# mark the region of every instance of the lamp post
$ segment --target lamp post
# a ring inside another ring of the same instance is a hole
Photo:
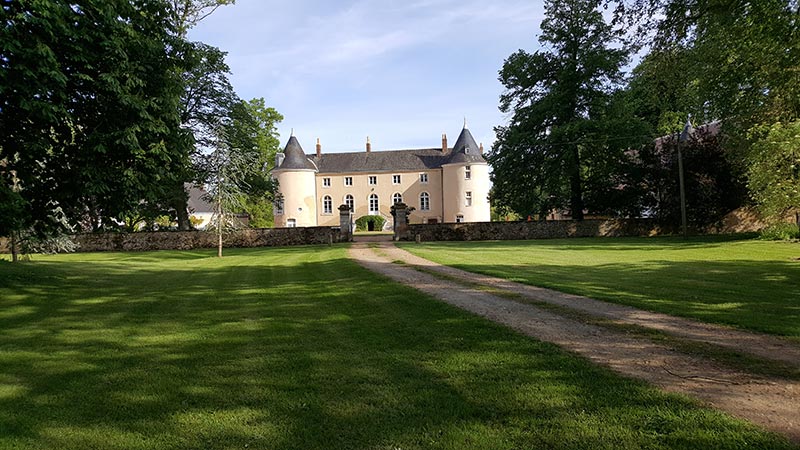
[[[680,135],[678,141],[678,163],[679,175],[680,195],[681,209],[682,231],[684,239],[688,238],[687,224],[686,203],[685,193],[684,174],[682,155],[682,148],[690,140],[694,130],[691,121],[691,114],[688,118],[683,130]]]

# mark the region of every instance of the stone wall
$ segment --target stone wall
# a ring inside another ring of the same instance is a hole
[[[214,233],[201,231],[163,231],[161,232],[112,233],[91,233],[74,235],[73,239],[79,245],[78,252],[128,251],[173,250],[186,250],[200,248],[217,248],[217,237]],[[304,227],[298,228],[244,229],[224,236],[223,244],[226,248],[237,247],[261,247],[324,244],[343,241],[338,229],[327,227]],[[11,253],[7,239],[0,239],[0,253]]]
[[[646,236],[674,233],[675,229],[667,229],[658,225],[655,221],[646,219],[615,219],[613,220],[586,220],[579,222],[570,221],[494,222],[425,224],[411,224],[403,235],[399,236],[399,240],[416,240],[418,235],[421,241],[523,240],[530,239],[546,239],[576,237],[601,237]]]
[[[747,206],[742,207],[730,212],[726,215],[717,223],[710,226],[707,231],[709,233],[717,233],[721,234],[730,233],[738,233],[757,232],[769,226],[770,222],[762,217],[754,207]],[[778,222],[793,223],[797,221],[795,214],[800,213],[800,210],[787,212],[784,216],[777,220]]]

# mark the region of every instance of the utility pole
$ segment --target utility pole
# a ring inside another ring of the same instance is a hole
[[[694,131],[691,121],[691,114],[689,116],[683,130],[680,135],[678,141],[678,164],[679,174],[680,196],[681,209],[682,231],[684,239],[688,239],[687,220],[684,173],[682,153],[682,149],[690,140]]]

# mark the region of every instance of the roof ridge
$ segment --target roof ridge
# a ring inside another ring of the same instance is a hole
[[[340,152],[330,152],[322,153],[322,156],[329,155],[351,155],[364,154],[368,153],[371,154],[380,153],[403,152],[430,151],[436,151],[441,152],[441,147],[429,147],[427,148],[399,149],[379,150],[373,150],[370,152],[362,151]],[[316,155],[309,155],[313,157],[316,157]]]

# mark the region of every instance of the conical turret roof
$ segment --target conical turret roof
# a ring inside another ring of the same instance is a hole
[[[448,162],[449,164],[460,163],[485,163],[486,161],[481,154],[479,147],[470,132],[465,123],[464,127],[461,132],[454,145]]]
[[[291,136],[283,152],[285,156],[283,161],[278,169],[286,170],[287,169],[292,170],[305,169],[316,170],[315,166],[306,156],[299,142],[295,136]]]

